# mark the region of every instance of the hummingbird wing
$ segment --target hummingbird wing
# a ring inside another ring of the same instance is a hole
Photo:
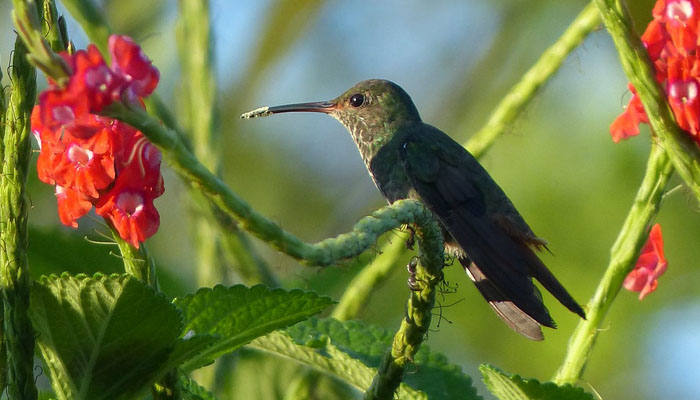
[[[516,331],[532,339],[543,339],[539,325],[555,327],[555,323],[543,303],[539,292],[532,282],[531,276],[537,278],[560,302],[579,315],[584,316],[580,307],[546,268],[529,246],[540,247],[545,243],[535,236],[500,188],[474,158],[460,145],[435,127],[424,124],[407,132],[401,145],[400,158],[406,174],[417,195],[440,220],[450,235],[465,254],[458,254],[461,262],[481,293],[502,319]],[[445,238],[449,247],[451,238]]]

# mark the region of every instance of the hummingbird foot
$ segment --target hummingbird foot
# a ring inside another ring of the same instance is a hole
[[[418,262],[418,258],[413,256],[409,262],[406,267],[409,274],[409,278],[407,280],[407,284],[410,290],[415,291],[420,290],[416,276],[416,270]]]
[[[415,240],[415,234],[416,236],[415,228],[411,225],[406,224],[403,228],[409,232],[409,236],[406,241],[406,248],[409,250],[414,250]]]

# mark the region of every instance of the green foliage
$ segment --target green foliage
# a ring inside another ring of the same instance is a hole
[[[182,391],[182,400],[216,400],[216,397],[210,392],[198,384],[192,379],[182,375],[180,378],[179,384]]]
[[[171,350],[175,345],[182,330],[182,321],[178,310],[164,296],[157,294],[150,288],[127,275],[96,275],[92,277],[81,275],[75,277],[66,275],[45,277],[34,286],[31,296],[30,317],[38,334],[37,343],[48,370],[53,388],[59,399],[111,399],[132,398],[162,374]]]
[[[261,285],[249,288],[240,285],[228,288],[218,286],[212,289],[201,289],[196,293],[171,303],[161,294],[128,275],[64,275],[43,277],[32,292],[30,318],[39,335],[38,345],[47,367],[54,390],[59,399],[109,399],[132,398],[168,371],[180,367],[187,371],[209,363],[221,355],[230,352],[257,337],[299,321],[320,311],[332,303],[329,298],[298,290],[269,289]],[[211,399],[194,382],[183,380],[183,388],[194,398]]]
[[[525,379],[517,375],[511,375],[507,374],[495,367],[487,364],[482,364],[479,368],[482,374],[484,382],[490,391],[501,400],[594,400],[593,395],[585,392],[582,388],[567,384],[559,386],[554,383],[550,382],[541,383],[534,379]]]
[[[270,289],[260,284],[251,288],[240,285],[227,288],[222,286],[200,289],[197,293],[173,301],[183,311],[186,335],[198,340],[201,335],[217,338],[206,349],[182,365],[183,370],[191,370],[207,364],[224,354],[230,352],[256,338],[277,329],[289,326],[321,311],[334,302],[330,298],[299,290],[285,291],[281,289]],[[210,340],[205,338],[202,343]]]
[[[334,319],[314,319],[299,323],[286,329],[286,333],[277,332],[253,341],[251,347],[293,359],[327,374],[335,376],[349,383],[361,391],[367,389],[386,349],[391,346],[393,333],[380,328],[366,325],[358,321],[341,322]],[[479,399],[470,378],[462,373],[461,368],[449,363],[443,355],[433,352],[426,346],[422,346],[414,359],[415,369],[405,374],[404,381],[399,390],[399,398],[449,398],[452,393],[461,393],[464,399]]]

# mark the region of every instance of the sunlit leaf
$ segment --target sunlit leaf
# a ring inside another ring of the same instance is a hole
[[[197,382],[187,376],[181,375],[179,385],[180,383],[181,395],[183,400],[216,400],[217,398],[210,392],[204,388],[200,386]]]
[[[252,341],[249,346],[256,349],[294,360],[326,374],[334,376],[362,391],[366,390],[371,383],[373,377],[376,373],[376,369],[369,367],[335,347],[328,338],[323,342],[314,342],[312,347],[298,344],[286,332],[276,331],[270,334]],[[427,395],[411,388],[405,384],[401,384],[398,391],[399,398],[413,400],[428,400]]]
[[[582,388],[567,384],[568,385],[559,386],[554,383],[550,382],[541,383],[534,379],[525,379],[517,375],[510,375],[505,373],[497,368],[487,364],[481,364],[480,369],[484,381],[488,389],[500,400],[594,400],[593,396],[585,392]]]
[[[321,311],[334,302],[329,298],[320,296],[314,293],[297,290],[287,291],[280,289],[270,289],[260,284],[251,288],[240,285],[231,287],[217,286],[212,289],[200,289],[196,294],[175,300],[175,304],[183,310],[186,335],[195,338],[201,335],[209,335],[218,339],[198,355],[185,362],[181,367],[186,371],[208,364],[221,355],[230,352],[256,338],[277,329],[287,327]]]
[[[49,373],[56,396],[60,399],[110,399],[133,398],[163,373],[163,367],[182,330],[181,313],[165,298],[129,275],[118,275],[72,276],[65,274],[59,277],[55,276],[45,277],[33,287],[31,295],[30,317],[37,333],[37,344]]]
[[[383,354],[391,345],[393,334],[386,330],[354,321],[341,322],[333,319],[312,319],[288,328],[286,332],[295,343],[289,343],[286,336],[281,337],[275,333],[250,343],[252,347],[288,357],[328,374],[336,376],[361,390],[366,390],[371,382]],[[399,398],[448,398],[455,393],[460,393],[460,399],[479,399],[470,377],[464,375],[459,367],[448,363],[443,355],[431,352],[427,346],[422,346],[415,358],[415,364],[411,368],[410,373],[406,373],[400,391]]]

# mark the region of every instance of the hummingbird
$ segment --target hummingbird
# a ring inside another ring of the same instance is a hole
[[[390,204],[401,199],[415,199],[421,201],[434,215],[443,229],[446,252],[456,257],[478,290],[501,319],[516,332],[532,340],[543,340],[542,326],[555,328],[556,324],[550,315],[532,278],[536,280],[567,308],[585,319],[585,312],[536,255],[535,250],[546,249],[546,241],[536,236],[501,188],[465,148],[440,130],[422,121],[412,99],[399,85],[386,80],[373,79],[360,82],[333,100],[264,107],[242,114],[240,118],[251,118],[289,112],[310,112],[325,113],[338,120],[349,131],[376,186]]]

